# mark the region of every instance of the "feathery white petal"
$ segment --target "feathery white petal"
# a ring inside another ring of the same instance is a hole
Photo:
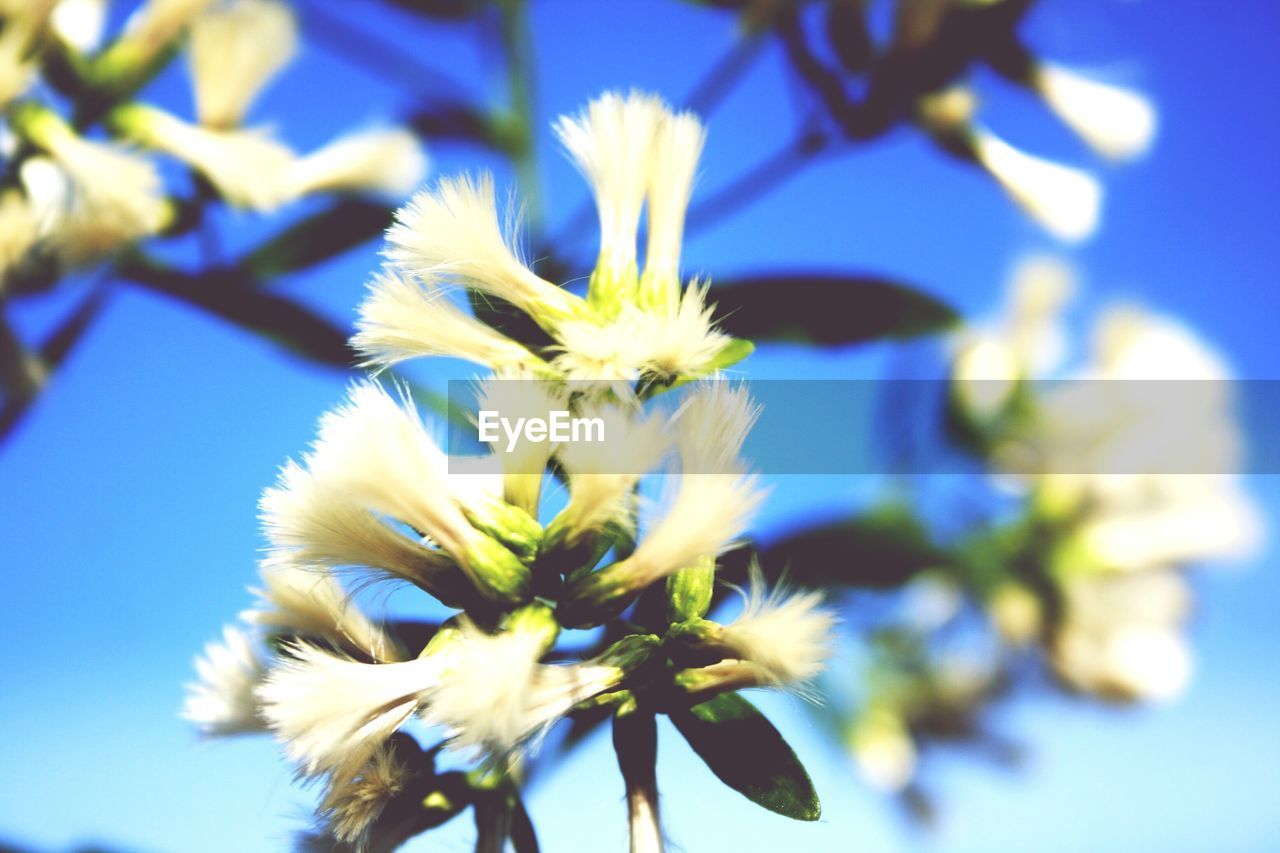
[[[700,383],[693,389],[679,411],[676,419],[677,441],[684,472],[699,474],[728,472],[741,470],[740,452],[748,434],[761,413],[762,408],[752,400],[746,386],[722,380],[713,380]]]
[[[367,358],[366,365],[390,366],[406,359],[419,356],[445,356],[462,358],[495,369],[521,367],[531,364],[535,358],[527,349],[459,308],[445,290],[431,282],[421,283],[414,282],[387,268],[369,284],[369,294],[361,305],[356,334],[351,344]]]
[[[633,578],[635,588],[644,586],[694,563],[696,559],[708,554],[720,554],[731,546],[749,525],[763,497],[756,476],[744,474],[697,474],[680,476],[677,494],[663,517],[643,537],[635,552],[617,567]]]
[[[465,561],[469,545],[477,535],[452,498],[445,481],[446,458],[429,436],[410,401],[401,406],[376,382],[357,383],[350,392],[348,402],[322,417],[318,437],[306,462],[320,484],[345,492],[371,509],[413,526],[461,562]]]
[[[555,521],[569,532],[569,541],[590,530],[597,530],[611,522],[628,523],[633,487],[640,477],[657,466],[671,446],[666,420],[656,415],[644,417],[631,408],[610,404],[599,404],[579,409],[580,416],[601,419],[604,424],[605,442],[570,442],[557,449],[557,458],[569,476],[569,500]]]
[[[781,587],[769,592],[757,567],[753,567],[749,592],[742,612],[735,621],[723,628],[722,641],[741,659],[755,665],[764,684],[781,685],[802,685],[820,673],[832,652],[835,615],[821,607],[823,595],[816,591],[790,593]]]
[[[1012,198],[1053,235],[1067,241],[1078,241],[1087,238],[1097,229],[1103,191],[1096,180],[1084,172],[1032,156],[1014,147],[983,128],[976,128],[973,137],[975,155]]]
[[[203,736],[221,736],[266,731],[265,723],[260,714],[254,691],[261,682],[265,671],[265,666],[250,637],[238,628],[225,626],[222,642],[212,641],[206,645],[203,653],[195,662],[198,680],[187,685],[187,693],[182,714],[183,718],[195,724]]]
[[[388,256],[407,271],[424,278],[441,277],[450,278],[514,304],[536,319],[549,317],[556,321],[581,313],[581,300],[535,274],[519,260],[507,242],[498,215],[491,176],[483,175],[474,180],[466,176],[440,179],[432,188],[420,192],[396,215],[396,222],[387,232]]]
[[[272,667],[257,692],[264,717],[291,759],[299,763],[304,774],[313,776],[328,773],[339,783],[351,778],[363,768],[381,745],[416,712],[427,691],[439,683],[443,665],[441,657],[430,655],[402,663],[368,664],[349,660],[308,644],[291,644],[276,665]]]
[[[636,241],[638,225],[651,170],[657,131],[667,112],[665,105],[655,96],[634,92],[626,96],[616,93],[607,93],[596,99],[578,116],[562,116],[553,127],[575,163],[592,186],[599,216],[601,235],[601,261],[609,275],[616,280],[633,280],[636,275]]]
[[[54,8],[50,21],[50,25],[55,35],[66,44],[74,48],[81,53],[89,53],[94,51],[100,46],[106,21],[106,0],[60,0]]]
[[[39,221],[36,213],[21,192],[15,189],[0,190],[0,284],[10,271],[19,268],[36,242],[39,235]]]
[[[544,650],[544,638],[536,633],[510,630],[488,635],[468,623],[463,623],[463,638],[448,648],[448,666],[444,677],[429,691],[423,713],[424,719],[447,730],[452,744],[461,750],[504,753],[515,747],[529,732],[527,709],[539,660]]]
[[[395,579],[418,584],[429,591],[439,593],[448,590],[450,575],[457,572],[452,560],[391,528],[344,492],[318,482],[310,472],[291,461],[282,469],[277,487],[264,491],[260,504],[264,526],[274,548],[272,559],[317,569],[359,566]]]
[[[695,376],[706,372],[708,366],[732,339],[717,329],[712,319],[714,306],[706,306],[707,284],[694,281],[677,300],[660,310],[626,312],[629,334],[633,335],[641,352],[641,364],[646,371],[664,377]]]
[[[231,0],[199,15],[191,24],[189,47],[197,115],[201,123],[212,127],[227,128],[240,124],[250,105],[265,85],[292,59],[297,47],[297,25],[293,12],[287,4],[273,0]]]
[[[403,653],[394,640],[364,615],[335,578],[325,571],[303,567],[287,562],[266,561],[261,568],[262,588],[254,590],[261,601],[257,607],[242,613],[243,620],[270,630],[328,641],[339,648],[355,649],[379,661],[396,661],[403,658]]]
[[[348,781],[330,785],[319,806],[318,816],[334,839],[353,846],[358,852],[373,849],[370,845],[375,824],[387,806],[403,790],[413,776],[412,770],[397,757],[393,741],[378,746],[356,776]]]
[[[262,212],[272,211],[293,198],[286,175],[294,160],[292,152],[264,131],[255,129],[218,129],[189,124],[156,108],[136,106],[128,108],[132,117],[129,130],[142,144],[161,150],[201,172],[230,205]]]
[[[667,300],[660,298],[668,291],[678,290],[680,277],[680,261],[685,216],[706,134],[705,128],[692,112],[664,116],[657,133],[648,184],[648,238],[640,298],[659,304]]]
[[[125,23],[124,32],[116,44],[130,48],[141,62],[149,62],[198,15],[215,0],[147,0],[132,13]]]
[[[87,140],[69,132],[52,134],[46,142],[52,161],[39,157],[24,160],[20,175],[28,195],[42,222],[41,230],[68,264],[93,262],[124,246],[160,230],[171,217],[159,174],[150,162],[115,144]]]
[[[428,164],[420,141],[414,134],[404,128],[376,128],[347,134],[297,160],[292,166],[290,179],[294,193],[299,196],[319,192],[371,192],[402,198],[414,190],[421,182],[426,173]]]
[[[1061,66],[1045,65],[1036,71],[1034,81],[1036,87],[1054,113],[1089,145],[1105,157],[1117,160],[1129,159],[1142,155],[1149,147],[1155,135],[1158,115],[1150,101],[1139,93],[1087,78]]]

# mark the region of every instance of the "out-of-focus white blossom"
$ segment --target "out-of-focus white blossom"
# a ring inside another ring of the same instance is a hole
[[[245,621],[267,630],[303,638],[324,640],[338,648],[358,651],[378,661],[399,661],[405,655],[393,639],[361,612],[335,577],[328,573],[285,562],[265,562],[261,569],[262,588],[255,590],[260,602],[258,606],[241,614]]]
[[[1096,180],[1087,173],[1030,155],[1016,148],[984,128],[976,128],[973,133],[973,148],[975,156],[1012,198],[1033,218],[1060,239],[1075,242],[1090,237],[1097,228],[1103,192]]]
[[[193,79],[197,116],[201,124],[218,128],[229,128],[239,125],[252,102],[267,83],[292,59],[297,47],[297,25],[293,12],[287,4],[276,0],[230,0],[203,12],[191,23],[189,45],[191,74]]]
[[[182,716],[196,725],[203,736],[222,736],[265,731],[266,725],[259,711],[255,690],[262,681],[266,668],[252,638],[238,627],[225,626],[222,642],[210,642],[195,663],[198,680],[188,685]]]
[[[264,212],[272,211],[291,199],[293,189],[288,185],[287,174],[294,160],[293,152],[263,131],[250,129],[215,129],[187,123],[157,108],[134,104],[117,110],[113,117],[124,132],[140,144],[160,150],[191,166],[205,176],[223,199],[233,206]]]
[[[300,195],[319,192],[367,192],[402,198],[414,190],[426,174],[428,163],[420,141],[414,134],[402,128],[375,128],[349,133],[298,159],[292,164],[290,178],[293,194]]]
[[[1102,156],[1117,160],[1131,159],[1145,153],[1155,136],[1157,121],[1157,111],[1147,98],[1133,91],[1094,80],[1058,65],[1042,65],[1035,71],[1033,80],[1035,87],[1056,115]]]

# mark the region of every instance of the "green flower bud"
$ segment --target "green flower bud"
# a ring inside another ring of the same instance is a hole
[[[667,600],[667,617],[670,622],[676,623],[705,616],[711,605],[715,577],[716,563],[714,555],[709,554],[702,557],[692,566],[678,571],[669,577],[666,584]]]
[[[615,563],[603,570],[585,575],[569,583],[565,596],[559,603],[557,613],[560,622],[568,627],[582,628],[597,626],[622,612],[641,591],[630,587],[624,563]]]
[[[504,628],[510,631],[539,635],[544,649],[549,650],[555,643],[560,631],[560,627],[551,608],[544,604],[535,602],[511,612],[505,619]]]
[[[526,564],[532,564],[537,556],[543,536],[543,530],[540,524],[525,510],[494,498],[475,501],[473,504],[461,506],[468,520],[478,529],[492,537],[504,545]]]
[[[462,567],[472,582],[484,597],[502,605],[518,605],[528,600],[531,594],[531,571],[522,561],[502,544],[489,536],[476,535],[468,545]]]

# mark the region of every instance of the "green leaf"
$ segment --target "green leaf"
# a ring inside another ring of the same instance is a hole
[[[886,505],[858,517],[812,526],[792,533],[759,548],[761,563],[771,572],[785,570],[788,578],[806,586],[820,587],[833,585],[882,588],[898,586],[925,569],[937,566],[949,559],[944,551],[932,543],[926,530],[910,511],[897,505]]]
[[[773,725],[749,702],[737,694],[724,694],[691,708],[669,713],[672,721],[694,750],[723,782],[760,806],[784,816],[798,820],[812,821],[820,818],[821,806],[808,774],[793,751]]]
[[[793,341],[828,346],[846,345],[884,338],[903,339],[941,331],[955,323],[958,315],[946,304],[913,287],[872,276],[849,274],[782,273],[742,278],[714,286],[708,301],[714,302],[721,327],[735,337],[757,340]]]
[[[263,290],[255,279],[235,270],[212,270],[196,275],[168,268],[138,256],[119,263],[118,272],[122,277],[160,293],[201,308],[244,328],[254,331],[311,360],[347,369],[358,359],[346,342],[351,332],[304,305],[284,296]]]
[[[452,20],[456,21],[465,20],[478,14],[484,5],[480,0],[385,0],[387,3],[435,20]]]
[[[244,256],[238,265],[247,275],[258,278],[267,278],[312,266],[343,253],[381,234],[392,223],[393,211],[385,205],[360,199],[343,199],[329,208],[290,226]]]
[[[410,115],[407,124],[422,137],[434,140],[458,140],[483,144],[500,151],[510,152],[512,144],[508,131],[499,117],[491,115],[463,101],[434,101],[430,106],[416,110]]]

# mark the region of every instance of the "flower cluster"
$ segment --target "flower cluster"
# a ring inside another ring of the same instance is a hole
[[[602,232],[600,258],[584,297],[542,278],[519,259],[500,221],[489,178],[447,177],[412,198],[388,233],[387,265],[372,281],[354,343],[378,367],[423,354],[466,358],[495,372],[481,393],[501,395],[504,412],[536,413],[562,407],[604,418],[614,439],[609,454],[587,445],[528,445],[470,460],[447,457],[412,404],[371,381],[355,385],[344,404],[323,417],[311,451],[286,466],[260,503],[269,550],[262,564],[261,602],[200,659],[185,713],[208,735],[265,730],[276,737],[302,777],[320,782],[319,833],[358,848],[382,849],[409,825],[419,832],[469,804],[488,816],[493,786],[511,786],[523,759],[551,725],[576,709],[611,708],[630,719],[680,709],[744,687],[803,687],[823,668],[833,621],[815,593],[766,593],[757,578],[741,616],[726,626],[710,619],[717,559],[745,530],[763,494],[739,453],[758,410],[742,389],[713,378],[696,382],[675,413],[646,415],[640,403],[669,387],[706,376],[748,350],[714,328],[704,284],[682,282],[678,266],[682,224],[704,132],[696,117],[672,112],[654,96],[607,94],[556,127],[595,191]],[[393,621],[382,624],[365,616],[351,594],[373,580],[415,585],[454,611],[426,640]],[[458,297],[468,292],[511,304],[532,319],[550,341],[518,341],[467,310]],[[437,734],[443,745],[480,765],[458,789],[402,731],[409,725]],[[630,797],[634,837],[660,841],[655,792],[638,782]],[[610,642],[546,663],[563,630],[604,624]],[[650,471],[671,486],[671,497],[651,521],[640,522],[640,481]],[[549,519],[542,489],[549,466],[567,482],[567,500]],[[627,622],[616,619],[646,590],[666,597],[665,612],[632,611]],[[649,231],[643,271],[637,261],[637,230],[646,201]],[[647,774],[623,768],[628,786]],[[661,467],[674,456],[679,474]]]
[[[36,0],[0,6],[0,101],[11,136],[2,155],[7,176],[0,204],[0,218],[5,224],[0,260],[0,277],[31,276],[93,263],[152,235],[177,234],[191,227],[203,203],[216,198],[233,207],[266,213],[309,194],[351,192],[405,195],[421,181],[426,162],[417,138],[405,129],[374,128],[353,132],[306,156],[297,154],[266,130],[243,126],[253,102],[296,52],[297,25],[291,8],[281,0],[147,0],[131,16],[120,33],[104,42],[105,4],[78,0]],[[181,49],[186,49],[196,113],[192,121],[134,96]],[[167,188],[158,165],[138,148],[161,153],[187,166],[194,177],[190,194]],[[56,105],[70,102],[73,114],[64,116]],[[92,132],[101,124],[107,136]]]
[[[1091,360],[1055,381],[1033,382],[1053,368],[1061,354],[1061,311],[1069,295],[1070,271],[1043,260],[1027,265],[1017,280],[1007,319],[999,327],[977,335],[963,346],[956,360],[957,391],[1004,483],[1027,492],[1031,515],[1046,539],[1042,549],[1043,572],[1055,593],[1057,618],[1048,621],[1026,586],[1030,578],[1013,579],[992,593],[992,612],[1008,638],[1024,640],[1044,632],[1053,669],[1073,688],[1121,699],[1162,698],[1178,693],[1189,673],[1189,657],[1180,629],[1188,608],[1178,570],[1198,561],[1244,557],[1256,546],[1259,526],[1256,512],[1239,483],[1240,437],[1232,418],[1230,374],[1221,359],[1180,325],[1133,306],[1106,310],[1095,324]]]
[[[927,747],[948,742],[971,742],[995,757],[1010,755],[1010,746],[985,729],[983,711],[1011,688],[1023,666],[1043,664],[1063,689],[1115,703],[1168,700],[1186,688],[1193,667],[1185,630],[1191,600],[1183,572],[1195,563],[1244,557],[1257,545],[1260,521],[1237,476],[1241,438],[1232,417],[1230,375],[1222,360],[1181,325],[1129,305],[1106,310],[1095,324],[1091,356],[1073,369],[1064,369],[1068,352],[1065,313],[1075,287],[1072,269],[1051,258],[1031,258],[1019,265],[1002,317],[961,333],[950,367],[952,435],[990,467],[992,519],[945,545],[931,545],[930,565],[902,590],[905,607],[871,629],[860,648],[866,661],[840,729],[854,760],[871,786],[904,796],[913,807],[927,808],[919,767]]]

